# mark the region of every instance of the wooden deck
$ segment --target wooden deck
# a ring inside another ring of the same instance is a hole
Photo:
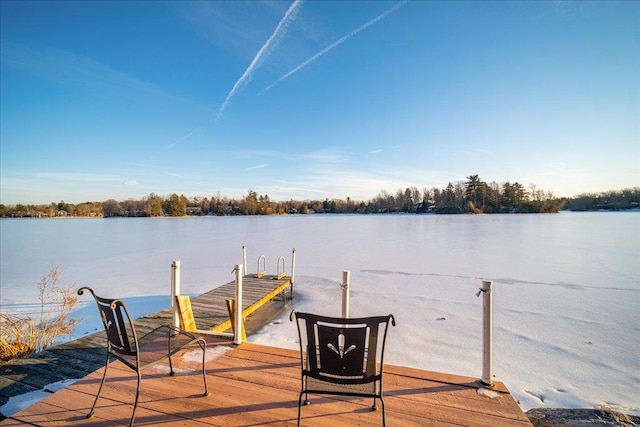
[[[103,330],[96,333],[4,364],[0,364],[0,406],[6,403],[10,397],[42,389],[49,384],[64,380],[82,378],[104,365],[106,353],[106,337]],[[245,324],[248,334],[258,329],[270,320],[269,314],[277,314],[268,303],[273,299],[279,300],[281,310],[285,299],[275,297],[286,292],[291,285],[291,277],[285,277],[279,280],[274,280],[274,276],[266,276],[260,280],[248,275],[243,277],[243,316],[247,317]],[[196,323],[199,329],[212,329],[221,333],[231,327],[225,299],[235,299],[235,280],[191,299]],[[171,324],[172,316],[170,308],[135,320],[135,324],[139,334],[143,334],[162,324]],[[99,294],[108,297],[116,297],[97,288]],[[91,300],[90,295],[82,297]],[[95,316],[99,316],[96,308]]]
[[[204,398],[199,363],[187,358],[175,358],[180,369],[176,376],[168,377],[166,364],[157,365],[145,371],[135,425],[252,426],[264,425],[283,426],[296,425],[298,393],[300,389],[300,365],[298,352],[248,343],[235,347],[224,341],[209,339],[209,350],[220,355],[207,363],[207,373],[211,395]],[[479,393],[479,385],[471,378],[388,365],[385,367],[384,388],[388,426],[462,425],[473,426],[527,426],[531,425],[503,384],[498,383],[493,397]],[[0,423],[3,427],[23,425],[42,426],[107,426],[127,424],[130,418],[136,383],[135,374],[117,361],[110,366],[106,385],[93,418],[85,419],[102,377],[102,368]],[[302,407],[302,424],[308,426],[365,425],[381,425],[381,411],[370,411],[371,399],[310,395],[311,405]],[[188,349],[185,356],[201,351]]]
[[[208,329],[218,332],[223,332],[232,328],[226,304],[226,299],[235,299],[235,281],[231,281],[196,297],[191,300],[194,316],[198,329]],[[245,275],[243,279],[243,317],[247,318],[275,297],[285,292],[291,286],[290,277],[285,277],[277,281],[273,275],[268,275],[261,278],[255,278],[251,275]],[[169,322],[172,315],[169,309],[136,320],[136,326],[144,327],[148,323],[149,330],[158,325],[158,320]]]
[[[300,385],[299,352],[247,343],[235,348],[228,339],[207,336],[208,352],[219,355],[207,362],[207,375],[211,395],[204,398],[198,363],[175,356],[178,374],[169,378],[166,363],[147,369],[143,376],[141,396],[136,416],[136,425],[207,425],[220,426],[295,425],[297,418],[297,402]],[[28,425],[39,426],[106,426],[128,424],[136,385],[136,375],[118,362],[113,362],[94,418],[86,419],[102,375],[105,352],[104,331],[0,366],[0,395],[5,401],[10,396],[42,388],[48,384],[65,379],[81,378],[77,382],[1,422],[2,426]],[[418,426],[433,425],[506,426],[531,425],[503,384],[498,383],[494,393],[484,394],[473,378],[386,365],[384,386],[388,425]],[[359,425],[381,425],[381,411],[370,411],[371,399],[310,395],[312,405],[303,407],[303,426]],[[272,275],[260,279],[244,276],[243,314],[247,316],[246,327],[250,334],[268,321],[269,309],[257,310],[291,286],[289,278],[274,281]],[[191,302],[197,327],[222,332],[230,327],[225,300],[234,298],[235,290],[233,281],[194,298]],[[136,328],[142,333],[170,320],[172,312],[168,309],[136,320]],[[194,349],[182,353],[188,356],[200,350]]]

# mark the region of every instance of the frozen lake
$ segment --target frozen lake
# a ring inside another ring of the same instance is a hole
[[[477,377],[481,375],[481,298],[475,297],[482,280],[494,280],[494,372],[497,379],[506,383],[524,410],[536,407],[606,407],[638,414],[640,410],[640,238],[640,213],[562,213],[554,215],[475,215],[451,216],[417,215],[312,215],[308,216],[0,220],[0,311],[31,312],[37,299],[36,282],[56,265],[63,271],[62,285],[90,285],[103,296],[126,297],[138,315],[167,307],[172,260],[181,260],[182,293],[199,294],[233,279],[232,267],[242,262],[242,244],[247,245],[249,273],[255,271],[258,255],[265,254],[271,274],[280,255],[285,256],[289,274],[292,248],[296,248],[296,309],[339,316],[342,270],[351,271],[351,316],[394,313],[399,325],[390,332],[386,362]],[[270,345],[296,348],[296,328],[284,317],[267,326],[250,340]],[[89,317],[78,332],[93,331],[96,314],[87,306],[80,311]]]

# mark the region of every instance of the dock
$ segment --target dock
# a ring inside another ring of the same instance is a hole
[[[83,378],[103,366],[106,355],[106,334],[102,331],[6,363],[0,363],[0,407],[6,403],[11,397],[34,391],[41,390],[47,385],[66,380]],[[248,274],[243,277],[243,315],[246,319],[245,324],[248,333],[257,330],[279,312],[269,306],[278,303],[280,311],[286,301],[282,295],[291,288],[291,278],[287,276],[280,279],[272,275],[266,275],[261,278],[256,278]],[[231,328],[226,300],[235,298],[235,281],[231,281],[191,299],[194,316],[198,328],[211,330],[217,332],[223,332]],[[136,330],[141,335],[163,324],[172,324],[172,310],[167,309],[135,319]],[[96,291],[106,297],[118,297],[97,289]],[[90,305],[96,306],[90,296],[84,296],[91,300]],[[99,316],[96,308],[95,316]]]
[[[230,348],[206,364],[211,394],[205,398],[201,393],[201,381],[198,362],[188,362],[189,358],[180,359],[179,373],[172,377],[166,375],[167,368],[151,368],[143,374],[141,395],[136,416],[136,425],[245,426],[269,425],[274,426],[296,426],[298,395],[300,388],[300,352],[248,343],[235,347],[227,342],[217,343]],[[384,392],[388,426],[458,425],[463,426],[532,426],[502,383],[496,383],[495,389],[485,394],[475,379],[390,365],[385,365]],[[107,382],[93,418],[86,419],[102,375],[102,368],[0,423],[4,426],[99,426],[128,425],[136,383],[134,373],[117,362],[112,362]],[[381,411],[371,411],[371,399],[310,395],[310,405],[302,407],[302,426],[381,425]],[[209,342],[208,347],[216,347],[216,343]]]
[[[207,336],[207,350],[215,356],[205,364],[211,395],[202,397],[197,357],[180,357],[200,349],[187,349],[173,357],[178,374],[168,377],[166,361],[144,371],[135,425],[249,426],[264,425],[282,426],[296,425],[298,396],[300,388],[300,364],[299,351],[245,343],[236,347],[227,337]],[[105,349],[104,331],[94,334],[0,366],[0,406],[12,396],[39,389],[58,381],[73,379],[77,381],[0,422],[1,426],[31,425],[36,426],[99,426],[128,425],[136,384],[136,374],[118,362],[112,362],[105,387],[93,418],[84,418],[92,404],[104,369]],[[431,425],[506,426],[527,426],[531,424],[503,383],[497,382],[491,390],[486,389],[474,378],[390,365],[386,364],[384,378],[384,392],[388,425],[417,426]],[[311,405],[302,407],[302,426],[381,425],[381,413],[370,409],[371,399],[348,397],[310,395]],[[278,305],[281,313],[287,300],[284,295],[292,284],[289,277],[274,280],[273,276],[258,278],[248,275],[243,277],[243,310],[249,334],[270,320],[278,312],[269,306]],[[234,298],[235,282],[231,282],[191,299],[197,328],[222,332],[231,326],[225,300]],[[171,310],[167,309],[135,320],[139,334],[172,320]]]

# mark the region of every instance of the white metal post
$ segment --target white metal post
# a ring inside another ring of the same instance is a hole
[[[343,271],[342,288],[342,318],[349,318],[349,289],[350,275],[350,271]]]
[[[180,295],[180,260],[176,261],[173,261],[171,267],[172,267],[171,286],[171,303],[170,307],[172,308],[173,326],[177,328],[181,327],[180,326],[179,317],[179,308],[176,302],[176,296]]]
[[[296,250],[297,249],[293,248],[292,253],[292,258],[291,277],[290,281],[291,285],[291,297],[292,299],[294,295],[294,291],[295,271],[296,251]]]
[[[480,290],[483,295],[483,365],[481,382],[488,386],[493,386],[492,357],[492,281],[482,281],[482,287]]]
[[[242,302],[242,280],[243,264],[235,265],[236,280],[235,299],[235,318],[234,341],[234,345],[241,345],[243,341],[242,340],[242,329],[243,325],[242,318],[242,313],[243,309]]]
[[[247,265],[246,245],[242,245],[243,255],[243,265],[245,269]],[[242,273],[243,276],[247,274],[246,270],[245,272],[244,270]]]

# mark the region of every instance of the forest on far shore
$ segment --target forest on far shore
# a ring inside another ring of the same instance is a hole
[[[640,187],[594,194],[584,194],[569,198],[555,198],[551,192],[540,190],[533,184],[526,188],[518,182],[492,183],[483,182],[478,175],[470,175],[467,180],[448,184],[445,189],[408,187],[393,194],[383,190],[370,201],[357,201],[350,198],[342,199],[272,201],[268,195],[260,195],[251,189],[242,199],[229,198],[218,194],[209,198],[198,196],[190,198],[175,193],[164,197],[152,193],[140,199],[129,199],[122,201],[111,199],[101,202],[87,202],[76,204],[61,202],[44,205],[0,205],[0,217],[10,217],[14,218],[33,217],[39,218],[68,216],[77,217],[145,217],[203,215],[262,215],[285,214],[337,213],[360,214],[409,213],[421,214],[508,213],[555,213],[561,210],[582,211],[638,209],[640,201]]]

